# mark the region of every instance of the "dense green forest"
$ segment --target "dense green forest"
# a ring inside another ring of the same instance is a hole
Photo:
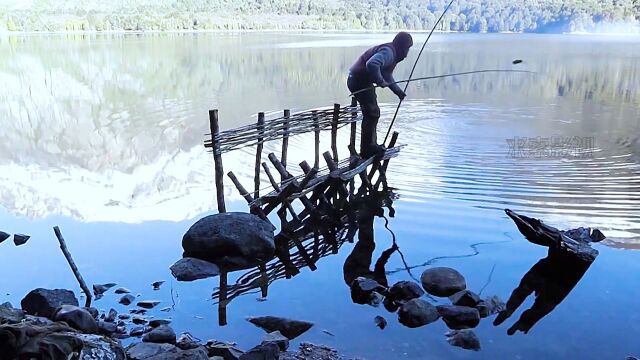
[[[350,30],[384,30],[403,29],[418,30],[431,29],[447,4],[448,0],[114,0],[109,2],[94,0],[0,0],[0,30],[19,31],[48,31],[81,30],[90,31],[128,30],[132,31],[161,30],[303,29]],[[640,27],[640,0],[456,0],[438,29],[445,31],[497,32],[558,32],[593,31],[638,32]]]

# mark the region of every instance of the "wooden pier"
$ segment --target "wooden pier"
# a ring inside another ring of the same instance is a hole
[[[356,152],[357,124],[362,118],[355,101],[349,107],[336,104],[331,108],[312,110],[294,114],[284,109],[283,116],[267,120],[264,113],[259,113],[255,124],[220,132],[218,110],[210,110],[210,138],[205,141],[205,147],[212,151],[215,167],[216,199],[219,213],[225,212],[223,154],[246,147],[256,146],[253,189],[247,190],[231,170],[226,174],[242,197],[246,200],[250,212],[272,223],[269,217],[274,211],[279,221],[279,233],[275,236],[276,256],[269,262],[250,269],[233,284],[228,284],[227,272],[221,274],[219,287],[213,292],[213,297],[218,303],[220,325],[226,325],[226,306],[234,298],[255,291],[259,288],[263,297],[267,297],[269,284],[281,278],[289,278],[298,274],[302,268],[307,267],[312,271],[316,270],[316,262],[322,257],[336,253],[345,241],[352,241],[355,232],[349,204],[358,197],[378,191],[381,186],[386,191],[386,171],[390,159],[398,155],[402,146],[395,146],[399,134],[394,132],[384,154],[369,158],[361,158]],[[294,177],[287,163],[289,137],[314,131],[315,139],[313,166],[303,160],[298,166],[303,173]],[[338,149],[338,137],[342,128],[349,128],[348,156],[340,161]],[[283,144],[280,157],[273,153],[267,155],[268,162],[262,159],[265,142],[279,141]],[[327,129],[331,134],[331,150],[320,154],[320,132]],[[271,188],[263,195],[260,187],[263,174],[269,181]],[[280,176],[275,178],[273,170]]]

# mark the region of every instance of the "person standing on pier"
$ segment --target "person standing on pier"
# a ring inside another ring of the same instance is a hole
[[[350,92],[354,93],[360,90],[367,89],[354,95],[361,107],[363,115],[363,120],[361,130],[361,140],[360,153],[362,157],[371,157],[384,151],[384,146],[377,143],[377,125],[380,115],[375,88],[372,88],[374,83],[383,88],[387,87],[402,100],[407,96],[402,89],[396,84],[392,74],[397,64],[406,58],[410,49],[413,45],[413,40],[410,34],[400,31],[391,42],[372,47],[363,53],[350,68],[347,82],[347,86]]]

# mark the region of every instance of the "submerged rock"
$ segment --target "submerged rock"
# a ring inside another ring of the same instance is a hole
[[[98,333],[98,325],[94,317],[86,310],[77,306],[71,305],[62,305],[56,312],[53,318],[54,321],[63,321],[75,329],[79,330],[86,333]]]
[[[454,269],[445,267],[436,267],[425,270],[422,274],[421,279],[423,287],[429,294],[440,297],[447,297],[466,289],[466,282],[463,276],[459,272]]]
[[[481,300],[479,296],[473,292],[469,290],[464,290],[451,295],[449,298],[454,305],[472,307],[476,307]]]
[[[170,326],[166,325],[160,325],[149,332],[145,334],[142,340],[143,342],[162,343],[169,343],[174,344],[176,341],[176,335],[174,331]]]
[[[376,297],[373,293],[381,293],[386,291],[385,287],[374,280],[362,277],[357,277],[351,284],[350,291],[351,289],[351,297],[353,302],[359,304],[371,304]]]
[[[279,360],[281,351],[277,343],[271,342],[267,342],[259,345],[251,349],[240,356],[239,360]]]
[[[153,283],[152,284],[153,290],[157,291],[158,290],[160,289],[161,285],[165,283],[165,281],[157,281]]]
[[[263,339],[262,344],[267,343],[276,343],[281,351],[285,351],[288,349],[289,345],[289,339],[283,335],[278,331],[274,331],[266,334]]]
[[[418,298],[424,295],[424,290],[417,284],[411,281],[401,281],[396,283],[389,289],[388,293],[388,297],[396,301],[407,301],[416,298]]]
[[[387,323],[386,319],[380,316],[376,316],[374,319],[376,326],[383,330],[387,325]]]
[[[213,340],[209,340],[205,346],[207,349],[209,357],[214,357],[218,356],[223,358],[225,360],[238,360],[244,352],[238,348],[233,344],[226,343]]]
[[[437,310],[440,315],[449,328],[454,330],[474,328],[477,327],[480,321],[480,315],[477,309],[471,307],[451,305],[443,305],[437,306]]]
[[[123,295],[119,300],[119,303],[126,306],[130,305],[135,299],[136,298],[132,295],[128,294],[127,295]]]
[[[106,291],[107,291],[111,288],[117,285],[118,284],[112,283],[109,283],[105,284],[94,284],[93,287],[93,292],[96,299],[100,299]]]
[[[129,294],[131,291],[129,289],[122,287],[118,288],[113,292],[116,294]]]
[[[148,321],[145,319],[141,317],[134,316],[132,319],[132,323],[136,324],[137,325],[142,325],[147,324]]]
[[[314,324],[310,322],[276,317],[272,316],[265,316],[261,317],[255,317],[249,318],[246,320],[270,333],[278,330],[284,336],[291,340],[299,336],[310,329]]]
[[[21,234],[14,234],[14,243],[16,246],[20,246],[26,244],[30,237],[29,235]]]
[[[111,308],[108,313],[109,314],[105,317],[104,321],[109,322],[114,322],[116,319],[117,315],[118,315],[116,310],[112,308]]]
[[[163,319],[154,319],[149,322],[149,326],[153,328],[155,328],[162,325],[169,325],[171,322],[171,320]]]
[[[451,331],[446,334],[447,342],[453,346],[460,347],[464,349],[478,351],[482,348],[481,347],[479,339],[473,330],[467,330],[457,330]]]
[[[231,271],[249,268],[265,262],[273,258],[275,252],[274,237],[274,227],[269,223],[252,214],[244,213],[231,212],[207,216],[197,221],[187,232],[183,237],[182,244],[184,251],[183,257],[191,257],[212,262],[225,269]]]
[[[1,243],[8,239],[11,235],[5,232],[1,231],[0,232],[0,243]]]
[[[130,330],[129,335],[133,337],[137,337],[142,336],[145,332],[145,328],[140,326],[139,327],[135,327]]]
[[[494,314],[496,314],[504,310],[506,306],[504,302],[500,298],[496,296],[492,296],[480,301],[476,306],[476,309],[479,311],[481,318],[484,318]]]
[[[137,306],[142,308],[145,309],[152,309],[158,305],[159,303],[160,305],[160,301],[154,300],[149,300],[145,301],[141,301],[137,303]]]
[[[170,268],[172,275],[179,281],[191,281],[213,277],[220,275],[220,269],[216,264],[203,260],[187,257],[179,260],[173,265]]]
[[[38,288],[30,292],[22,299],[21,304],[22,309],[28,314],[33,315],[43,316],[47,318],[52,318],[57,308],[63,305],[70,305],[79,306],[78,301],[72,291],[61,289],[48,289]]]
[[[398,318],[400,323],[410,328],[414,328],[426,325],[435,321],[440,317],[437,310],[433,305],[422,299],[412,299],[401,306],[398,312]]]

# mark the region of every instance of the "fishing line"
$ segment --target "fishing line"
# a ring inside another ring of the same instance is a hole
[[[406,261],[404,256],[396,242],[396,236],[394,232],[389,228],[389,221],[386,215],[382,215],[385,221],[385,228],[388,230],[392,237],[393,246],[398,253],[399,253],[406,270],[412,279],[413,279],[417,282],[419,282],[411,272],[409,266]]]
[[[424,50],[426,45],[431,37],[436,28],[455,0],[451,0],[450,2],[444,10],[440,17],[434,25],[420,51],[411,71],[410,75],[408,80],[411,80],[418,63],[420,57]],[[400,99],[393,118],[383,142],[386,143],[389,135],[391,131],[393,125],[395,121],[401,105],[404,99]],[[405,94],[410,82],[407,82],[405,86],[404,90]]]
[[[386,85],[390,85],[404,83],[408,83],[417,81],[437,79],[450,77],[464,75],[483,73],[498,72],[521,73],[537,74],[536,72],[524,70],[495,69],[485,69],[481,70],[478,70],[462,72],[430,76],[425,77],[421,77],[413,79],[401,80]],[[377,88],[382,88],[378,85],[374,85],[367,88],[361,89],[350,94],[351,97],[357,94]]]

